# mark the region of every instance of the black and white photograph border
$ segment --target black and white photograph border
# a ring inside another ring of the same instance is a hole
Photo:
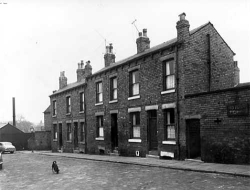
[[[250,0],[130,0],[125,1],[109,0],[52,0],[48,1],[36,0],[0,0],[0,156],[0,189],[149,189],[250,189],[250,183],[250,57]]]

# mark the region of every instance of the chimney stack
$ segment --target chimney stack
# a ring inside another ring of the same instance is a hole
[[[90,65],[90,61],[87,61],[85,67],[85,78],[91,75],[92,75],[92,66]]]
[[[105,66],[106,67],[110,66],[111,64],[115,63],[115,56],[113,52],[113,46],[111,42],[108,47],[107,45],[106,48],[106,52],[104,56]]]
[[[63,70],[61,73],[60,71],[59,84],[59,89],[61,89],[67,86],[67,78],[65,77],[65,73]]]
[[[189,26],[190,28],[189,21],[185,19],[186,15],[187,14],[183,13],[179,15],[180,19],[177,23],[176,27],[177,29],[177,41],[180,42],[181,42],[188,38],[190,34],[189,31]]]
[[[77,74],[77,82],[78,82],[82,81],[85,77],[85,74],[84,63],[82,59],[80,64],[79,62],[78,64],[78,68],[76,72]]]
[[[140,53],[145,51],[145,50],[150,48],[150,41],[148,37],[147,36],[147,29],[143,29],[143,32],[139,32],[139,36],[136,41],[137,45],[137,53]]]
[[[237,86],[240,82],[240,69],[238,67],[238,62],[236,61],[234,61],[234,86]]]
[[[16,121],[15,108],[15,99],[13,96],[12,100],[13,104],[13,126],[16,127]]]

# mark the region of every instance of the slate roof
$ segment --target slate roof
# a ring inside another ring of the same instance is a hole
[[[50,113],[51,111],[51,105],[47,106],[49,107],[42,113]]]
[[[177,42],[177,38],[174,38],[170,40],[162,43],[151,48],[144,51],[145,52],[139,53],[134,55],[117,62],[96,72],[92,75],[92,76],[102,72],[118,66],[128,62],[129,61],[130,61],[143,56],[150,53],[154,52],[168,46],[173,45]],[[207,23],[202,25],[190,31],[190,35],[194,34],[196,32],[209,24],[212,24],[209,22]]]
[[[177,38],[174,38],[170,40],[162,43],[144,51],[145,52],[139,53],[134,55],[119,61],[107,67],[105,67],[98,71],[92,74],[91,76],[93,76],[118,66],[125,64],[130,61],[143,56],[151,53],[166,47],[173,45],[177,42]],[[65,88],[61,89],[60,89],[51,95],[49,96],[52,96],[60,93],[71,89],[79,86],[86,83],[85,79],[84,81],[79,82],[75,82],[67,85]],[[190,35],[192,35],[197,32],[201,29],[210,24],[212,26],[214,25],[210,22],[208,22],[190,31]],[[226,44],[233,53],[235,54],[224,40],[222,37],[221,37]]]
[[[82,85],[86,83],[86,80],[84,79],[80,82],[76,82],[68,84],[67,86],[63,88],[56,91],[56,92],[49,96],[52,96],[68,90],[75,88]]]
[[[5,127],[9,127],[13,128],[13,129],[18,131],[22,133],[25,133],[19,129],[18,128],[13,126],[12,124],[8,123],[0,123],[0,129],[4,128]]]
[[[1,128],[7,125],[7,123],[0,123],[0,128]]]
[[[110,69],[124,64],[127,63],[127,62],[151,53],[166,47],[173,45],[177,42],[177,38],[174,38],[170,40],[155,46],[149,49],[148,49],[141,53],[139,53],[124,59],[113,64],[98,71],[91,75],[93,76]],[[208,25],[214,26],[213,25],[211,22],[208,22],[190,31],[190,35],[192,35],[199,31],[201,29]],[[224,40],[222,37],[221,37],[226,44],[233,53],[234,54],[235,54]],[[220,35],[218,32],[217,33]]]

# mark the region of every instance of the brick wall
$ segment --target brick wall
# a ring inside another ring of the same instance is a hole
[[[186,40],[183,45],[180,49],[179,56],[180,72],[180,76],[183,80],[182,83],[185,89],[185,94],[204,92],[209,91],[209,67],[211,68],[211,85],[210,89],[213,90],[229,88],[234,86],[234,62],[233,58],[234,54],[224,41],[216,30],[211,24],[207,24],[207,25],[191,35]],[[208,49],[209,45],[207,37],[208,33],[210,36],[210,54],[211,66],[209,66],[209,55]]]
[[[231,89],[219,91],[211,93],[207,93],[195,96],[187,96],[185,101],[186,107],[185,117],[200,116],[201,144],[201,152],[202,160],[209,162],[213,162],[237,164],[250,164],[250,119],[249,112],[247,116],[236,116],[232,117],[228,116],[227,111],[227,106],[233,104],[243,104],[247,106],[249,111],[250,99],[250,86],[246,86],[244,87],[239,87]],[[185,138],[185,132],[186,130],[184,126],[182,129],[183,135],[184,140]],[[215,122],[218,118],[221,122]],[[185,147],[183,147],[183,152],[185,151]]]
[[[31,138],[29,138],[28,143],[29,150],[51,150],[51,132],[49,131],[37,131],[33,134],[31,134]]]
[[[84,142],[80,142],[80,121],[83,121],[85,118],[85,114],[84,112],[80,112],[80,92],[84,92],[84,85],[82,85],[72,89],[51,96],[51,106],[53,105],[52,103],[55,99],[57,103],[57,114],[56,116],[52,116],[51,127],[52,128],[51,133],[51,141],[52,151],[58,151],[59,147],[59,138],[58,136],[57,139],[53,139],[53,124],[57,124],[57,133],[59,137],[59,122],[60,123],[62,124],[62,131],[63,147],[63,151],[68,152],[73,152],[74,147],[73,140],[75,138],[73,133],[74,123],[75,122],[79,123],[78,124],[78,141],[79,149],[82,151],[86,150],[85,149],[85,144]],[[72,132],[72,141],[70,142],[66,140],[67,134],[67,123],[65,122],[71,122]],[[71,97],[71,114],[66,114],[66,99],[67,95]]]
[[[51,116],[51,112],[47,112],[45,113],[44,114],[44,130],[49,131],[51,130],[51,123],[52,119]]]
[[[110,110],[118,110],[118,129],[119,151],[122,156],[135,156],[135,151],[140,151],[140,156],[144,156],[148,153],[147,128],[147,113],[144,106],[155,105],[159,106],[157,113],[158,121],[157,125],[158,129],[158,137],[159,145],[163,150],[165,145],[161,145],[161,141],[163,140],[163,127],[163,115],[161,107],[162,103],[170,103],[175,102],[175,93],[166,94],[160,95],[163,90],[162,65],[162,61],[158,59],[171,54],[174,58],[174,48],[170,47],[166,49],[147,56],[141,58],[114,69],[109,70],[100,74],[97,74],[89,78],[87,82],[86,99],[87,99],[86,104],[87,110],[86,114],[87,122],[87,141],[89,153],[99,154],[99,149],[105,150],[105,154],[111,151],[111,117]],[[129,117],[128,108],[133,108],[136,107],[141,107],[140,117],[141,137],[142,143],[134,142],[127,142],[131,137],[131,127]],[[140,91],[140,98],[132,100],[128,100],[129,96],[129,71],[131,68],[135,68],[139,69]],[[104,140],[96,140],[96,120],[95,113],[104,111]],[[110,103],[109,90],[110,76],[112,76],[117,75],[118,91],[118,102],[114,103]],[[96,81],[98,81],[102,79],[103,87],[103,105],[96,105]]]
[[[161,143],[164,139],[164,130],[165,130],[162,104],[177,102],[176,96],[178,92],[178,109],[182,110],[179,115],[176,107],[176,121],[184,116],[185,104],[184,98],[185,94],[204,92],[211,90],[223,89],[233,87],[234,83],[234,70],[233,53],[210,23],[206,25],[190,35],[184,35],[180,42],[177,53],[174,43],[170,46],[130,61],[112,69],[108,69],[104,72],[96,74],[88,79],[86,97],[87,95],[87,115],[88,135],[87,139],[89,152],[94,153],[99,153],[99,149],[105,150],[106,152],[110,152],[111,146],[110,140],[111,136],[111,131],[110,110],[118,110],[118,128],[119,150],[122,155],[135,155],[135,150],[141,150],[143,157],[148,151],[148,134],[147,113],[144,106],[153,105],[158,105],[157,115],[158,147],[158,151],[166,151],[173,152],[177,156],[177,146],[180,146],[181,156],[185,158],[185,130],[181,130],[179,136],[176,130],[176,141],[179,137],[180,144],[172,145]],[[164,59],[173,58],[176,66],[176,88],[173,93],[160,94],[163,90],[163,69],[162,64]],[[128,109],[134,107],[141,107],[140,115],[141,119],[141,143],[132,143],[127,141],[130,137],[130,129]],[[129,70],[136,66],[139,70],[140,80],[140,99],[128,100],[129,94]],[[115,73],[118,77],[118,103],[109,103],[109,76],[114,75]],[[96,120],[95,113],[104,111],[104,140],[96,140]],[[102,79],[103,87],[103,99],[104,101],[102,105],[96,105],[95,82]],[[211,79],[209,79],[208,47],[207,34],[210,34],[211,54]],[[181,119],[179,125],[181,129],[186,124]],[[209,80],[211,84],[209,90]]]

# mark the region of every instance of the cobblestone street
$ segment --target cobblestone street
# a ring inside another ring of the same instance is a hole
[[[46,189],[85,189],[106,189],[108,190],[115,189],[179,189],[177,190],[186,189],[249,189],[250,185],[249,178],[215,174],[195,172],[167,169],[163,168],[115,163],[110,163],[99,161],[95,161],[43,155],[28,153],[24,154],[18,152],[14,154],[3,154],[4,163],[3,170],[0,170],[0,190],[25,189],[30,189],[34,190],[39,189],[45,190]],[[53,174],[51,170],[51,165],[53,160],[56,160],[60,169],[60,174]]]

